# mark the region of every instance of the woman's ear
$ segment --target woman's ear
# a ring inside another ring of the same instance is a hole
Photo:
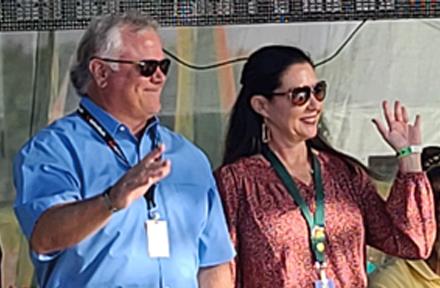
[[[266,118],[270,115],[268,115],[268,110],[269,100],[265,97],[261,95],[255,95],[250,99],[250,103],[253,110],[264,118]]]
[[[89,63],[89,71],[97,86],[101,88],[105,88],[107,85],[107,80],[110,72],[109,67],[105,65],[100,61],[97,59],[92,59]]]

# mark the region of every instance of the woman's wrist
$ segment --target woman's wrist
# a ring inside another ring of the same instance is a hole
[[[396,156],[398,159],[406,157],[411,155],[412,154],[418,154],[422,153],[422,151],[423,147],[420,145],[408,145],[410,146],[406,146],[397,150],[396,155]]]
[[[421,156],[420,152],[413,152],[403,157],[398,157],[399,170],[404,173],[413,172],[421,172],[423,171],[421,163]]]

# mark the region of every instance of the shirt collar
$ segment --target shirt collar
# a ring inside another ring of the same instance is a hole
[[[419,274],[424,278],[431,281],[440,281],[440,276],[433,272],[426,262],[423,260],[416,260],[412,261],[407,261],[408,265],[410,266]]]
[[[80,102],[80,104],[86,108],[87,110],[111,135],[114,138],[120,127],[124,125],[115,118],[109,113],[95,103],[87,96],[83,96]],[[148,122],[148,126],[146,128],[144,134],[148,133],[151,129],[159,124],[159,118],[155,115],[154,118]]]

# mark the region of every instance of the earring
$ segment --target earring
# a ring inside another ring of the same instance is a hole
[[[262,129],[261,133],[262,141],[263,143],[267,143],[271,140],[270,131],[265,122],[263,122],[262,125]]]

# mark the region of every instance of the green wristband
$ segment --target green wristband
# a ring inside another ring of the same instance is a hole
[[[421,153],[422,147],[420,146],[408,146],[403,148],[398,151],[397,152],[396,157],[400,159],[401,158],[408,156],[414,153]]]

